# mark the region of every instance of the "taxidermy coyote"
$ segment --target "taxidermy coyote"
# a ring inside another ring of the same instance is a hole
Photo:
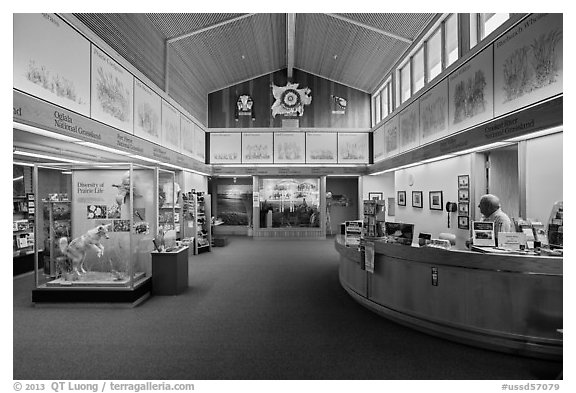
[[[73,269],[73,273],[80,275],[86,272],[83,265],[88,251],[90,248],[97,252],[98,257],[102,256],[104,251],[104,247],[101,243],[102,238],[110,239],[108,234],[111,224],[106,225],[101,225],[89,230],[84,234],[73,240],[67,245],[64,237],[60,241],[60,250],[72,260]]]

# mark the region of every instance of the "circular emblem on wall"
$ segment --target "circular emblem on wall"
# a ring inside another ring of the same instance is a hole
[[[292,108],[296,107],[301,104],[300,103],[301,101],[299,93],[296,90],[292,89],[287,89],[282,93],[281,100],[283,106],[287,108]]]

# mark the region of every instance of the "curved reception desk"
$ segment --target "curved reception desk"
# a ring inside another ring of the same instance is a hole
[[[492,254],[406,246],[375,241],[374,264],[373,273],[365,270],[364,253],[344,245],[344,238],[340,234],[335,241],[335,246],[340,255],[339,276],[341,285],[356,301],[373,311],[396,322],[428,333],[465,344],[527,356],[557,360],[562,358],[563,338],[559,331],[563,326],[563,258],[502,254]]]

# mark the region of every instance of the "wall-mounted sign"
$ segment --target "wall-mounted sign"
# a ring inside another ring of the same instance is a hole
[[[181,152],[186,155],[193,157],[194,155],[194,141],[195,143],[194,134],[194,123],[185,116],[181,114],[180,119],[180,127],[182,148]]]
[[[384,147],[385,149],[384,127],[380,126],[377,130],[374,131],[373,136],[373,157],[374,163],[383,160],[385,157]]]
[[[205,137],[206,139],[205,132],[200,127],[194,124],[194,144],[195,154],[193,157],[197,159],[202,162],[205,162],[206,158],[205,157],[206,144]]]
[[[384,130],[384,148],[385,156],[388,157],[392,156],[398,153],[399,149],[399,116],[397,115],[384,124],[383,128]]]
[[[91,94],[91,117],[104,123],[133,134],[133,94],[134,86],[133,77],[130,73],[114,60],[92,44],[92,72],[91,79],[92,83]]]
[[[241,163],[241,133],[210,133],[210,163],[214,164],[231,163]]]
[[[274,133],[274,163],[305,163],[305,133]]]
[[[287,85],[283,87],[272,85],[272,92],[276,101],[273,104],[271,108],[273,118],[278,114],[303,116],[304,112],[304,106],[310,104],[312,100],[311,91],[309,88],[298,89],[299,85],[298,83],[287,83]]]
[[[532,14],[530,17],[498,39],[494,44],[494,53],[495,117],[500,115],[563,92],[563,14]]]
[[[419,119],[419,106],[417,102],[414,102],[401,112],[399,116],[400,128],[400,151],[405,151],[410,150],[418,146],[420,142]]]
[[[178,110],[167,102],[162,99],[162,145],[175,151],[179,152],[181,151],[180,132],[180,114]]]
[[[267,132],[269,133],[242,133],[242,163],[273,163],[273,133]]]
[[[448,121],[448,79],[446,78],[425,94],[419,98],[420,113],[421,145],[441,138],[449,134]]]
[[[134,125],[134,134],[142,138],[158,144],[162,144],[161,131],[161,115],[162,101],[160,96],[138,79],[134,77],[134,110],[135,114]]]
[[[45,13],[41,14],[15,13],[13,17],[13,43],[13,87],[86,116],[90,116],[90,43],[59,17],[54,14]]]
[[[250,116],[252,120],[255,120],[253,109],[253,104],[254,106],[253,99],[248,95],[240,95],[236,103],[235,119],[237,122],[240,116]]]
[[[369,153],[368,148],[368,133],[338,133],[338,163],[368,163],[368,157]]]
[[[337,133],[326,133],[306,132],[306,163],[337,163]]]
[[[345,98],[333,95],[331,95],[331,113],[334,114],[340,114],[342,115],[346,114],[347,105],[347,101]]]

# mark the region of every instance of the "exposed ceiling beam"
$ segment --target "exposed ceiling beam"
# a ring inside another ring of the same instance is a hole
[[[396,34],[383,30],[377,28],[360,22],[354,20],[340,15],[331,13],[325,14],[332,17],[358,26],[389,37],[411,44],[413,43],[413,40],[405,37],[400,36]]]
[[[220,27],[255,15],[254,13],[250,13],[215,24],[204,28],[186,33],[176,36],[167,39],[167,43],[170,43],[186,38]]]
[[[287,69],[288,79],[291,79],[293,75],[294,62],[295,54],[295,36],[296,32],[295,27],[295,21],[296,13],[287,13],[286,20],[286,37],[287,41],[286,44],[286,55]]]

